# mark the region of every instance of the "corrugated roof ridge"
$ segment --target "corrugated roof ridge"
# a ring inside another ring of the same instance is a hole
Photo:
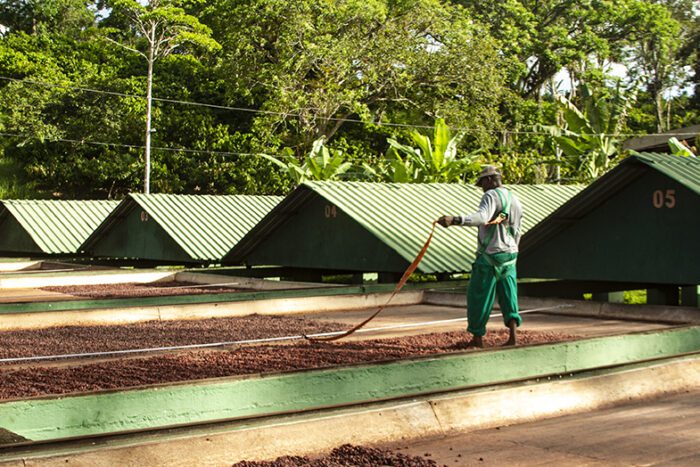
[[[336,205],[377,238],[385,243],[409,263],[425,241],[415,235],[420,231],[427,238],[431,222],[442,214],[467,214],[476,211],[482,190],[472,185],[439,183],[417,184],[412,183],[344,182],[315,181],[304,184]],[[433,243],[418,269],[423,272],[436,272],[469,270],[477,244],[476,233],[467,229],[437,229]],[[530,197],[527,191],[558,193],[559,202],[547,198],[545,203],[538,202],[528,217],[527,206],[525,219],[533,225],[559,206],[563,199],[568,199],[583,188],[582,186],[550,185],[546,188],[531,190],[532,185],[509,185],[521,200]],[[387,199],[399,207],[408,200],[419,206],[404,211],[414,213],[413,217],[405,215],[403,209],[382,210],[382,203],[371,205],[378,200],[365,196],[352,196],[351,191],[368,190]],[[466,208],[466,212],[440,212],[440,206],[430,207],[435,196],[441,196],[444,210],[454,210]],[[404,233],[407,226],[411,229],[411,233]],[[529,205],[532,200],[528,199],[524,203]]]
[[[677,181],[696,193],[700,195],[700,157],[687,157],[670,154],[663,154],[657,153],[643,152],[629,156],[663,173],[667,176]]]
[[[183,201],[186,202],[205,199],[211,195],[182,195],[158,193],[152,194],[138,194],[136,198],[140,200],[140,204],[170,237],[191,257],[195,259],[213,259],[203,247],[191,230],[193,222],[191,217],[186,217],[185,213],[189,206],[183,206]],[[208,229],[202,229],[203,221],[198,222],[200,236],[208,237]]]
[[[183,250],[194,259],[203,260],[217,260],[230,250],[235,243],[247,230],[237,228],[241,221],[240,215],[242,212],[250,216],[257,213],[256,220],[263,217],[270,209],[282,199],[281,197],[262,195],[216,195],[168,194],[160,193],[147,195],[135,192],[132,196]],[[193,209],[202,216],[197,219],[187,216],[187,211]],[[225,223],[227,218],[237,219],[237,222],[230,224]],[[254,221],[244,217],[244,223],[254,225]],[[186,229],[181,228],[186,225]]]
[[[173,240],[186,254],[195,257],[187,244],[183,242],[177,232],[173,232],[169,221],[158,200],[161,199],[167,199],[173,196],[172,194],[154,193],[144,194],[146,193],[130,193],[129,197],[135,201],[143,210],[147,212],[148,216],[156,222]]]
[[[30,236],[40,249],[46,253],[75,253],[83,240],[87,238],[99,224],[119,202],[110,200],[2,200],[3,204]],[[43,222],[37,222],[40,218]]]

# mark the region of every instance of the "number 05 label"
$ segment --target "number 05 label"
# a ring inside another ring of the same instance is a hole
[[[674,208],[676,204],[675,189],[667,189],[665,190],[656,190],[653,192],[652,201],[654,208],[660,209],[665,207],[670,209]]]

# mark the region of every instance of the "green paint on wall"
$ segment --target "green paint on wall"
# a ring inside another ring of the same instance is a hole
[[[318,195],[314,197],[262,242],[246,260],[250,264],[260,265],[271,264],[282,264],[288,267],[296,267],[326,269],[337,269],[339,263],[346,270],[381,272],[402,271],[406,269],[409,263],[352,218],[337,207]],[[397,236],[402,231],[397,227]]]
[[[518,266],[520,277],[529,277],[665,284],[700,284],[700,268],[697,263],[697,245],[700,228],[700,216],[693,214],[700,212],[700,196],[678,182],[658,172],[650,170],[618,194],[608,199],[584,217],[574,220],[570,227],[533,249],[527,249],[521,253]]]
[[[10,303],[0,304],[0,317],[4,314],[35,313],[65,311],[92,310],[116,308],[170,306],[238,302],[268,300],[287,298],[299,298],[384,293],[391,293],[395,289],[395,284],[371,284],[369,285],[348,286],[245,292],[190,295],[108,299],[21,303]],[[430,289],[456,288],[464,290],[469,282],[465,280],[454,280],[456,281],[437,282],[407,283],[402,292]]]
[[[9,253],[20,253],[25,254],[40,255],[44,254],[40,247],[34,241],[24,227],[9,213],[5,212],[5,215],[0,218],[0,252]]]
[[[94,244],[90,252],[93,256],[127,258],[137,258],[153,260],[180,262],[192,262],[192,258],[165,232],[161,226],[136,204],[134,202],[134,207],[127,213],[124,220],[118,223]]]
[[[700,326],[590,339],[557,344],[521,347],[503,350],[463,353],[378,364],[249,377],[228,378],[115,392],[104,392],[87,395],[0,402],[0,426],[32,440],[44,440],[136,429],[163,427],[168,425],[267,415],[292,410],[307,410],[342,404],[354,404],[382,399],[416,396],[424,393],[462,389],[475,386],[496,384],[516,379],[530,379],[546,375],[588,370],[603,366],[628,364],[648,359],[667,357],[700,350]]]

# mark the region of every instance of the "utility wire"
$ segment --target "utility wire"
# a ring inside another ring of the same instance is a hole
[[[287,113],[240,107],[229,106],[173,99],[152,97],[152,101],[204,107],[223,110],[229,110],[260,114],[274,115],[290,117],[302,117],[297,113]],[[67,89],[131,98],[146,99],[146,96],[74,86],[51,83],[26,79],[22,79],[0,76],[0,80],[37,85],[48,87]],[[669,132],[665,133],[622,133],[618,134],[602,133],[594,133],[580,134],[584,136],[622,136],[627,137],[654,136],[683,137],[696,135],[696,133],[686,132]],[[489,133],[523,135],[551,135],[547,132],[531,130],[486,130]],[[374,125],[380,126],[406,128],[433,129],[433,126],[384,122],[378,122]],[[367,124],[367,122],[359,119],[331,117],[319,117],[318,120],[351,123]],[[471,132],[481,132],[485,130],[471,128],[450,127],[452,131]]]
[[[262,153],[248,153],[224,151],[205,150],[171,147],[165,147],[151,146],[152,150],[189,153],[196,154],[203,154],[225,156],[264,157],[269,155]],[[130,149],[145,149],[145,145],[136,145],[88,140],[84,139],[52,138],[46,137],[44,141],[53,143],[57,142],[73,144],[77,144],[92,145],[106,147],[120,147]],[[35,136],[28,134],[4,132],[0,132],[0,136],[24,138],[35,138]],[[370,159],[373,160],[386,160],[393,161],[394,159],[389,157],[381,156]],[[361,172],[344,172],[348,175],[355,173],[360,175]]]
[[[224,151],[202,150],[182,148],[166,147],[151,146],[151,150],[157,150],[175,152],[180,152],[196,154],[203,154],[225,156],[264,157],[268,154],[260,153],[247,153]],[[106,147],[119,147],[131,149],[145,149],[145,145],[133,145],[121,143],[114,143],[81,139],[55,138],[45,138],[46,141],[52,143],[57,142],[73,144],[77,144],[92,145]],[[19,133],[0,132],[0,136],[12,137],[31,138],[36,137],[32,135]],[[371,159],[374,160],[396,160],[388,157],[382,156]],[[350,171],[345,173],[349,175]]]
[[[182,148],[164,147],[151,146],[151,149],[156,150],[176,152],[195,153],[228,156],[247,156],[262,157],[263,153],[243,153],[224,151],[202,150]],[[121,143],[116,143],[88,140],[80,139],[82,140],[63,138],[45,138],[49,142],[60,142],[76,144],[81,144],[112,147],[119,147],[131,149],[145,149],[144,145],[133,145]],[[32,138],[32,135],[17,133],[0,132],[0,136],[17,137]]]
[[[152,97],[153,101],[204,107],[225,110],[230,110],[253,113],[293,117],[300,117],[300,114],[279,112],[240,107],[229,106],[172,99]],[[25,79],[20,79],[2,76],[0,76],[1,80],[38,85],[48,87],[77,90],[82,91],[116,96],[142,99],[146,99],[146,96],[117,92],[100,90],[82,87],[57,84]],[[393,123],[377,123],[377,125],[383,126],[413,128],[433,129],[433,126]],[[366,122],[358,119],[354,119],[331,117],[323,117],[319,120],[359,123],[366,124]],[[472,129],[471,131],[481,131]],[[469,131],[466,129],[460,131]]]

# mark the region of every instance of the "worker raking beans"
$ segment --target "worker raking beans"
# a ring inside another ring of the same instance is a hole
[[[437,221],[442,227],[455,226],[478,226],[478,247],[476,259],[473,264],[467,295],[467,306],[468,330],[473,336],[467,346],[483,347],[483,337],[486,333],[486,327],[496,294],[497,295],[504,323],[510,330],[509,338],[505,345],[516,345],[516,328],[520,326],[522,320],[518,312],[516,265],[522,215],[522,207],[519,201],[510,191],[503,187],[501,173],[493,166],[485,166],[476,183],[484,192],[477,211],[469,215],[453,216],[447,215],[440,217]]]

